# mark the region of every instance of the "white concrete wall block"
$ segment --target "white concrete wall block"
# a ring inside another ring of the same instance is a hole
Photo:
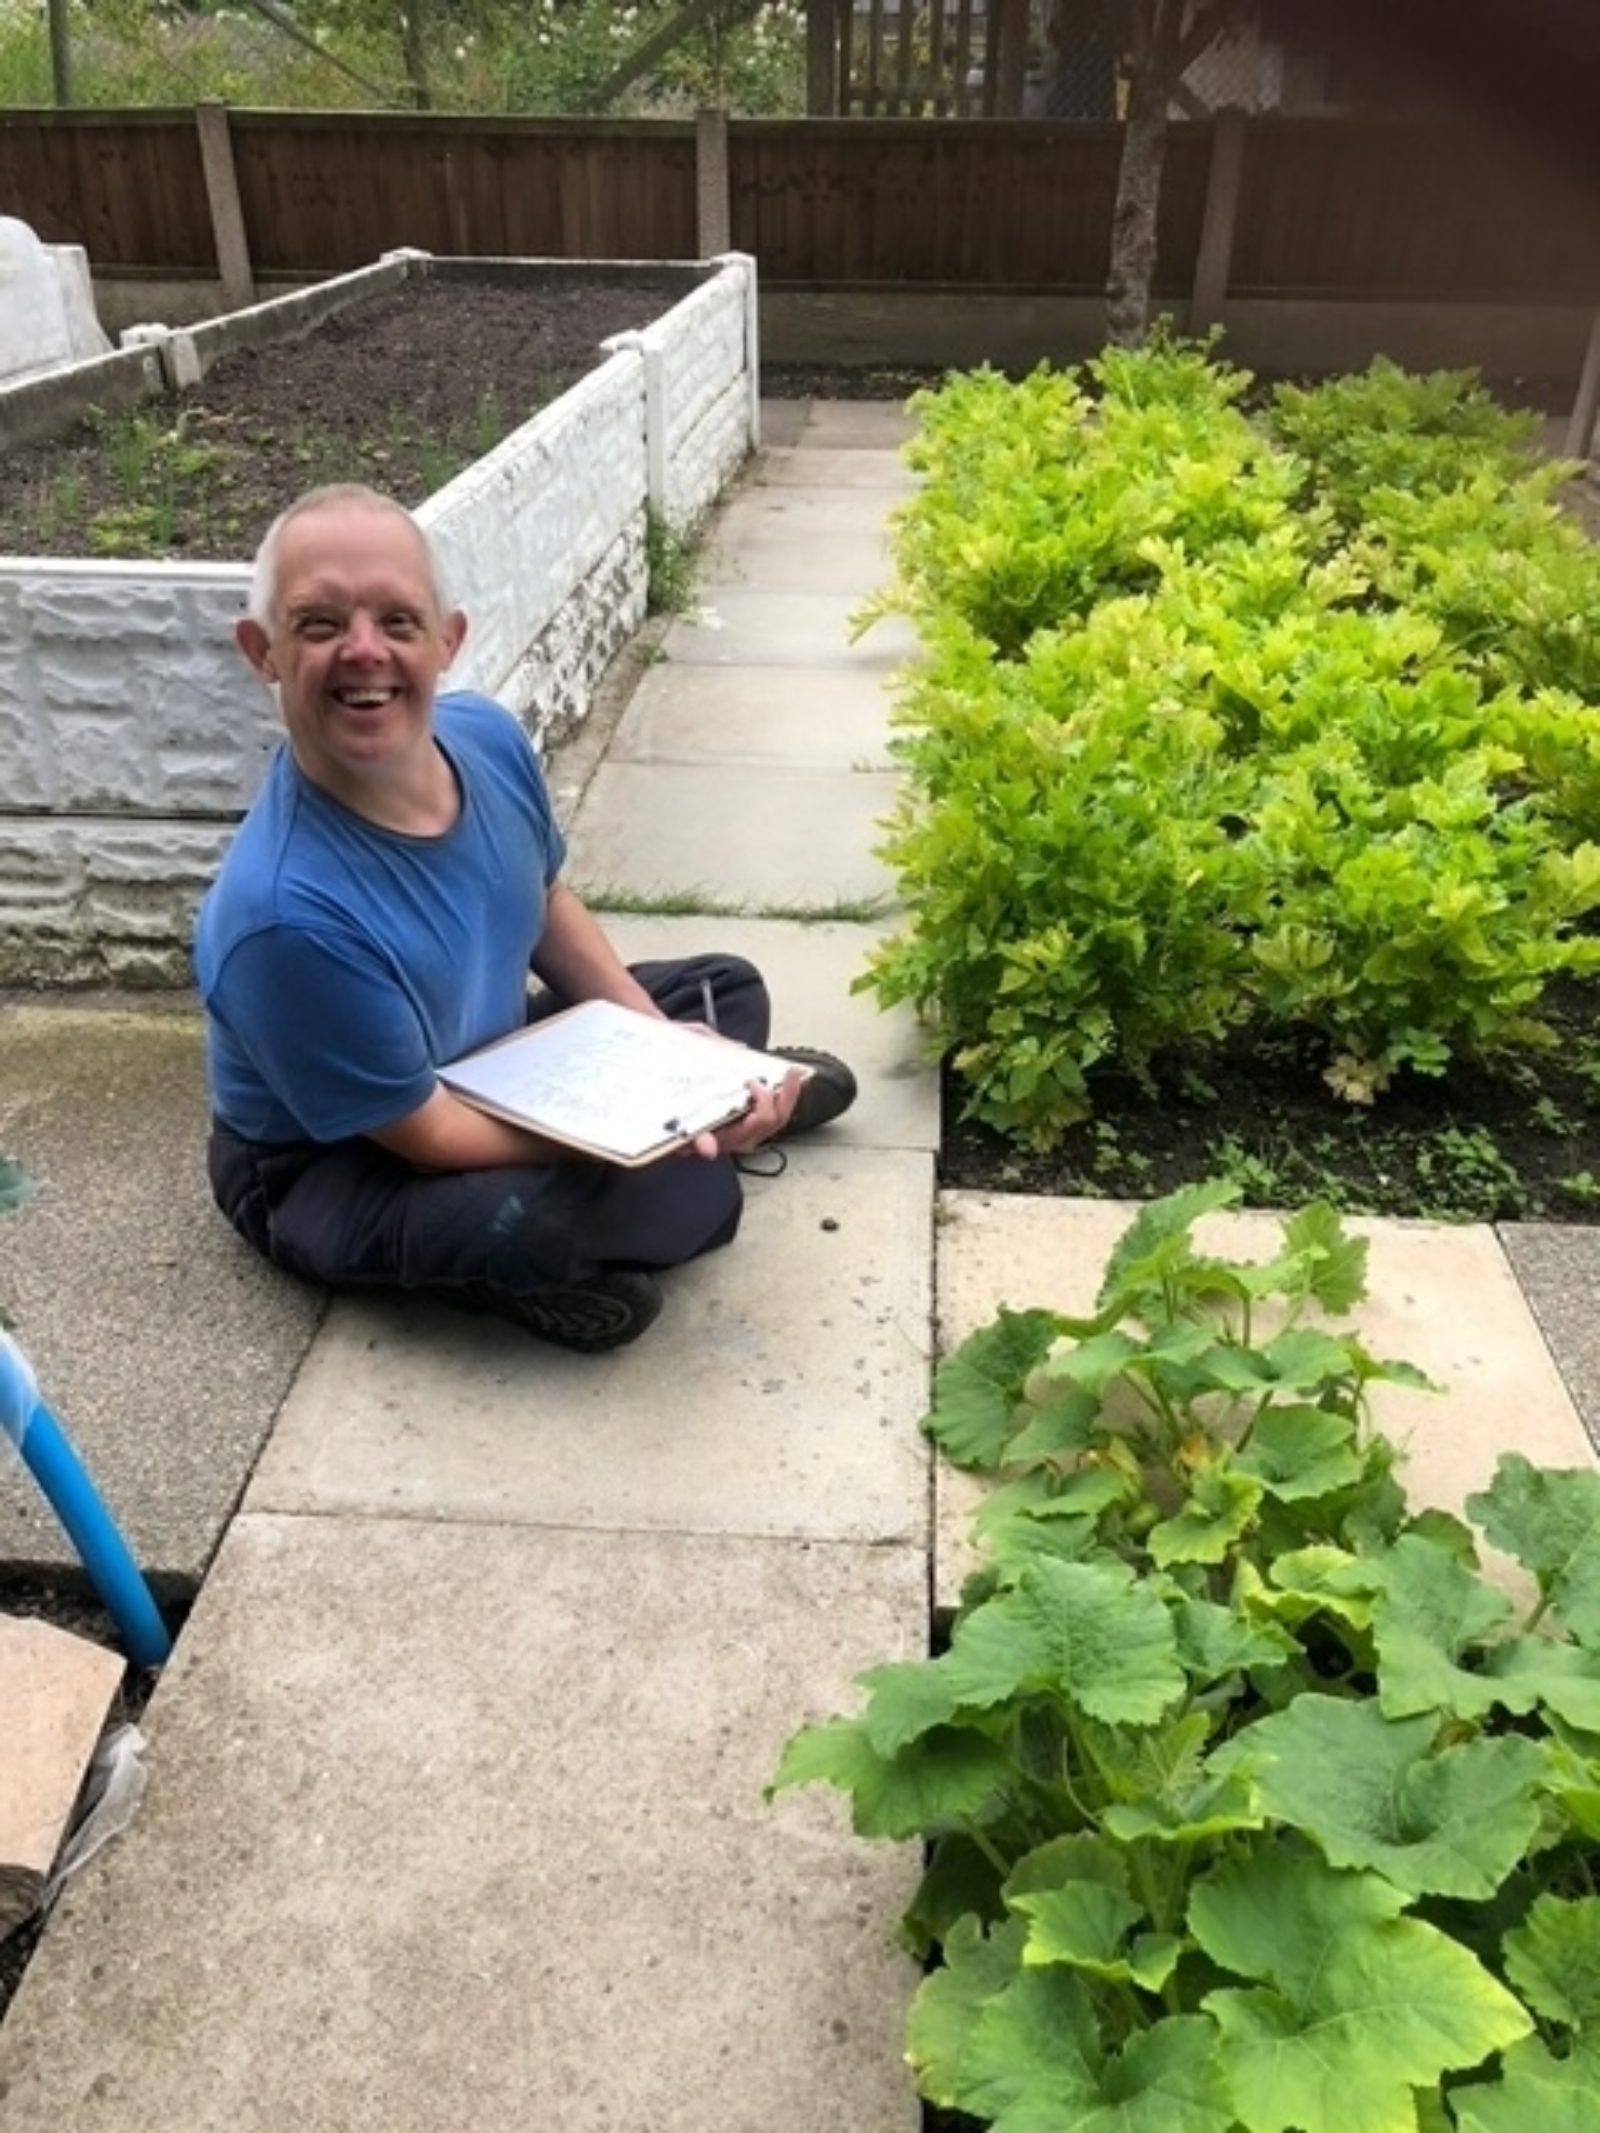
[[[708,406],[695,432],[682,438],[669,464],[667,515],[675,527],[688,530],[702,518],[747,456],[749,402],[742,380],[737,377],[727,383],[719,398]]]
[[[668,422],[667,450],[669,459],[677,453],[681,440],[699,427],[709,406],[721,396],[729,382],[744,375],[745,320],[741,277],[726,269],[647,330],[646,338],[662,349],[665,361]]]
[[[469,636],[450,678],[455,685],[502,694],[526,650],[552,622],[566,598],[595,570],[644,503],[646,476],[642,357],[636,350],[621,351],[425,504],[417,514],[437,546],[450,597],[468,613]]]
[[[173,985],[187,982],[194,913],[233,833],[232,824],[124,823],[59,817],[9,823],[0,847],[0,982],[106,982],[139,985]]]
[[[588,577],[571,591],[542,631],[530,642],[496,693],[519,716],[541,749],[582,721],[603,673],[645,619],[648,580],[644,512],[639,509]]]
[[[233,641],[233,623],[243,608],[248,574],[243,566],[0,560],[0,789],[65,812],[239,811],[253,795],[276,723],[271,704],[250,682]],[[5,711],[20,704],[31,728],[26,745],[9,740]],[[168,772],[174,761],[183,766],[178,795],[169,791]]]

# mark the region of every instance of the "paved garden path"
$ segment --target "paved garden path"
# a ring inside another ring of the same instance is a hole
[[[936,1089],[908,1022],[849,995],[888,885],[870,851],[891,788],[883,685],[908,640],[891,627],[849,644],[850,608],[882,576],[882,517],[904,486],[891,410],[823,404],[793,410],[721,520],[693,619],[672,624],[602,754],[561,760],[575,877],[603,902],[692,898],[741,915],[619,919],[628,951],[720,943],[755,955],[779,998],[779,1036],[848,1052],[864,1083],[858,1109],[752,1192],[738,1248],[673,1276],[664,1320],[637,1349],[587,1361],[451,1315],[341,1300],[313,1327],[304,1298],[246,1260],[192,1197],[194,1019],[11,1005],[0,1016],[39,1076],[30,1124],[106,1234],[66,1244],[69,1193],[0,1234],[0,1286],[39,1334],[33,1357],[142,1547],[177,1575],[223,1545],[147,1718],[153,1781],[136,1825],[68,1893],[0,2036],[0,2119],[8,2133],[544,2133],[912,2133],[920,2118],[899,2058],[911,1969],[890,1939],[915,1861],[854,1843],[830,1797],[759,1797],[792,1728],[845,1702],[858,1669],[927,1649],[931,1597],[959,1576],[958,1492],[935,1491],[919,1433],[932,1351],[1004,1302],[1080,1305],[1126,1209],[948,1194],[935,1224]],[[1389,1418],[1412,1441],[1414,1485],[1454,1502],[1508,1441],[1562,1464],[1591,1456],[1577,1408],[1600,1415],[1596,1232],[1375,1225],[1373,1339],[1429,1365],[1455,1392]],[[115,1122],[111,1162],[81,1153],[93,1102]],[[265,1441],[236,1517],[231,1495]]]

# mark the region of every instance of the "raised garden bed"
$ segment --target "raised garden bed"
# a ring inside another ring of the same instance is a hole
[[[409,253],[154,344],[163,365],[201,393],[148,407],[149,346],[48,381],[58,436],[94,405],[122,406],[123,465],[48,481],[63,447],[25,458],[13,440],[40,415],[39,399],[0,391],[0,437],[37,478],[24,485],[54,522],[54,550],[0,559],[0,804],[11,816],[0,864],[0,982],[184,983],[191,919],[278,734],[273,704],[244,674],[231,635],[248,593],[248,558],[278,505],[320,480],[371,479],[413,503],[473,628],[452,678],[509,702],[540,740],[581,720],[601,674],[645,616],[651,516],[681,531],[702,516],[755,441],[758,398],[753,261],[579,267],[570,262],[444,261]],[[291,346],[319,327],[358,356],[354,379],[333,384],[327,352]],[[265,377],[287,350],[290,368],[260,413],[245,414],[237,380]],[[134,459],[168,468],[151,492],[126,493]],[[214,485],[195,521],[179,511],[202,476]],[[416,319],[446,318],[425,364]],[[380,377],[399,375],[403,399],[380,403]],[[129,549],[104,556],[122,513]]]

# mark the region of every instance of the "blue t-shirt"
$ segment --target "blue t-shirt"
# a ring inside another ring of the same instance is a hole
[[[530,962],[544,931],[548,893],[565,855],[534,750],[514,717],[486,698],[462,692],[437,699],[434,732],[458,779],[462,807],[456,824],[441,837],[412,837],[368,823],[307,779],[282,745],[199,913],[195,954],[198,984],[208,1017],[208,1066],[214,1110],[225,1127],[254,1142],[335,1141],[394,1123],[428,1100],[440,1065],[523,1024]]]

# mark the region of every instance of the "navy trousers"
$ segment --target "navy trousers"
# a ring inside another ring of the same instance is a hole
[[[364,1137],[328,1144],[263,1145],[246,1142],[218,1125],[208,1147],[208,1170],[216,1202],[241,1236],[276,1265],[330,1287],[385,1287],[430,1291],[488,1311],[549,1286],[569,1286],[607,1265],[654,1269],[676,1265],[732,1240],[743,1208],[739,1176],[732,1160],[671,1157],[633,1171],[586,1159],[454,1173],[423,1173]],[[755,966],[737,957],[709,956],[634,965],[633,974],[670,1019],[704,1020],[703,980],[710,984],[720,1031],[759,1048],[768,1041],[771,1006]],[[570,1003],[546,992],[530,1003],[530,1021]]]

